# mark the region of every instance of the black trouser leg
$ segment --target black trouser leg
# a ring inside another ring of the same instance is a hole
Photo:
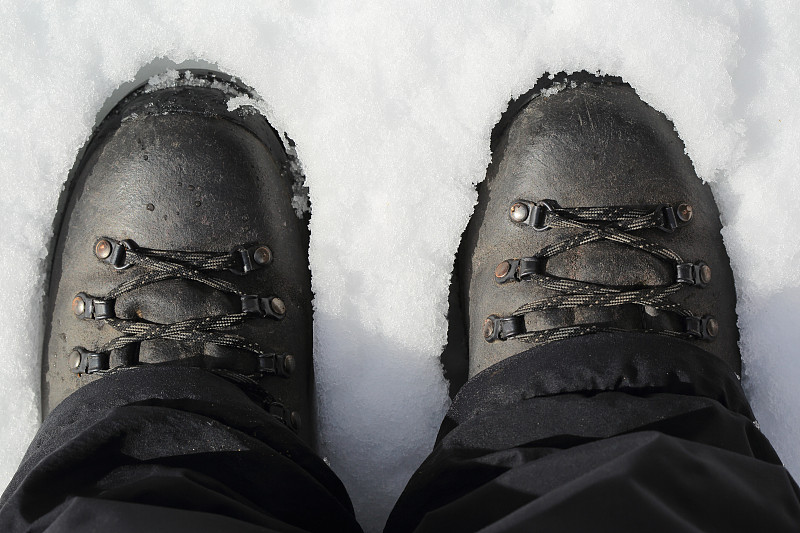
[[[800,531],[800,492],[769,443],[754,424],[752,413],[735,376],[725,365],[691,343],[641,334],[605,334],[587,336],[535,348],[491,367],[468,382],[456,398],[442,426],[435,448],[412,478],[387,522],[386,532],[549,531],[567,532],[628,531],[743,531]]]
[[[349,498],[337,477],[294,433],[248,398],[237,386],[202,369],[151,366],[120,372],[90,383],[73,394],[49,415],[32,443],[18,471],[0,501],[0,531],[108,531],[119,532],[188,531],[359,531]]]

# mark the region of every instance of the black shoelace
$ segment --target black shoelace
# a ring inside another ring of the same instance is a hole
[[[100,260],[120,271],[136,265],[142,269],[141,273],[123,282],[103,297],[97,297],[81,292],[73,300],[73,311],[78,318],[103,321],[122,334],[96,350],[77,347],[70,357],[70,366],[73,373],[93,373],[109,371],[110,351],[148,340],[165,339],[182,342],[210,343],[234,348],[252,353],[257,359],[256,374],[269,374],[288,375],[293,368],[293,359],[288,355],[266,352],[257,344],[229,331],[249,318],[263,318],[282,319],[285,313],[285,305],[279,298],[245,294],[232,283],[209,275],[210,272],[232,271],[242,276],[271,262],[271,251],[265,246],[254,245],[240,247],[231,252],[193,252],[162,250],[137,247],[132,241],[118,241],[108,238],[100,238],[95,245],[95,254]],[[115,301],[121,295],[153,283],[170,279],[186,279],[204,284],[216,290],[238,296],[242,305],[241,312],[185,320],[169,324],[160,324],[141,319],[123,319],[116,316]]]
[[[508,317],[490,315],[484,323],[484,337],[488,341],[515,339],[534,344],[542,344],[603,331],[622,331],[622,329],[600,323],[580,324],[535,331],[526,331],[525,316],[532,313],[555,309],[586,307],[608,307],[634,304],[655,310],[673,313],[682,318],[683,331],[665,330],[642,330],[650,333],[696,339],[712,339],[717,335],[718,325],[713,316],[699,317],[679,304],[668,300],[671,296],[688,286],[703,287],[711,280],[711,268],[703,261],[689,263],[673,250],[630,233],[649,228],[657,228],[670,232],[689,222],[692,216],[692,207],[686,204],[633,207],[621,206],[561,208],[552,200],[534,202],[519,200],[511,206],[510,217],[513,222],[540,231],[556,228],[581,229],[580,233],[547,246],[532,256],[506,260],[500,263],[494,273],[497,283],[529,282],[561,294],[522,305]],[[545,271],[546,262],[550,258],[580,246],[601,240],[609,240],[646,252],[673,266],[676,273],[675,281],[667,285],[639,287],[615,287],[553,276]]]

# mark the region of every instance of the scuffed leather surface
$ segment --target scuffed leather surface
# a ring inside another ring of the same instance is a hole
[[[719,216],[710,188],[699,179],[671,122],[639,99],[632,87],[615,81],[580,82],[586,75],[576,77],[579,83],[548,97],[537,95],[512,118],[508,126],[496,139],[486,180],[479,185],[479,200],[464,236],[458,267],[462,282],[462,297],[468,316],[471,376],[503,359],[527,349],[530,345],[514,340],[489,344],[482,337],[483,320],[490,314],[508,316],[521,305],[555,294],[528,283],[495,284],[494,269],[502,260],[532,255],[547,245],[574,234],[570,229],[540,232],[511,223],[507,212],[516,199],[538,200],[554,199],[563,207],[657,204],[687,202],[695,208],[692,222],[670,234],[653,228],[635,233],[669,247],[688,261],[704,260],[712,267],[713,279],[708,288],[686,288],[672,297],[697,315],[714,314],[720,323],[720,335],[715,341],[696,341],[698,346],[723,359],[738,374],[741,370],[735,309],[735,289],[729,260],[723,244]],[[673,268],[651,255],[614,242],[602,241],[577,248],[548,260],[547,271],[556,276],[617,286],[668,284],[675,280]],[[630,305],[616,308],[581,308],[549,311],[526,317],[527,331],[584,323],[612,321],[622,328],[680,328],[680,324],[666,313],[652,319],[637,306]]]
[[[252,319],[238,332],[268,351],[292,353],[298,366],[291,378],[267,377],[262,383],[280,401],[301,414],[304,424],[302,434],[308,442],[311,417],[309,395],[312,379],[311,293],[306,222],[297,218],[291,206],[291,177],[281,173],[286,157],[277,136],[264,119],[249,108],[227,111],[228,94],[207,87],[179,87],[147,93],[139,90],[120,103],[97,129],[68,183],[51,276],[43,368],[43,411],[45,415],[67,395],[95,377],[71,375],[66,362],[73,346],[96,348],[120,334],[99,322],[78,320],[71,312],[71,298],[81,290],[98,297],[140,272],[138,267],[119,272],[97,260],[92,247],[98,238],[132,239],[141,247],[173,250],[227,251],[246,243],[267,244],[275,257],[269,266],[241,278],[232,273],[212,274],[236,283],[246,293],[281,297],[288,308],[284,320]],[[186,280],[171,280],[150,285],[119,297],[115,310],[122,319],[140,317],[159,323],[240,311],[238,298]],[[250,362],[251,354],[213,345],[196,345],[159,340],[142,343],[139,356],[141,361],[189,363],[189,358],[202,354],[201,365],[209,368]]]

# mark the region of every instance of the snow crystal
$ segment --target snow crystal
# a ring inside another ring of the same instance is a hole
[[[398,493],[431,446],[449,400],[438,357],[446,340],[448,283],[460,237],[476,199],[474,184],[482,180],[490,159],[489,136],[510,98],[526,92],[544,72],[600,71],[622,77],[649,103],[673,120],[701,177],[711,182],[720,206],[737,283],[745,386],[762,427],[794,475],[800,475],[800,386],[800,334],[793,321],[800,303],[800,222],[795,214],[800,191],[800,107],[798,100],[800,19],[792,2],[596,0],[451,2],[245,1],[232,5],[211,0],[41,3],[0,0],[0,55],[5,71],[0,110],[0,285],[5,301],[15,302],[0,331],[0,401],[4,430],[0,442],[0,479],[9,480],[37,426],[46,255],[59,193],[78,152],[98,119],[139,82],[158,87],[177,81],[177,71],[198,67],[219,69],[255,89],[254,96],[232,95],[231,106],[247,105],[264,113],[278,131],[293,138],[312,206],[310,260],[313,275],[315,358],[322,452],[350,490],[360,519],[369,531],[379,530]]]
[[[288,162],[284,171],[290,175],[292,180],[292,189],[293,195],[291,201],[292,206],[298,218],[302,218],[311,211],[309,196],[309,191],[305,184],[305,176],[300,162],[297,156],[294,142],[290,139],[287,136],[284,143],[286,150]]]
[[[187,69],[180,72],[175,69],[169,69],[166,72],[150,77],[144,88],[144,92],[148,93],[158,90],[168,88],[189,86],[210,88],[218,90],[230,96],[232,100],[244,99],[246,101],[252,101],[248,95],[243,95],[232,85],[218,81],[194,76],[191,70]],[[232,105],[229,109],[235,109],[239,105]]]
[[[553,84],[549,87],[544,88],[540,90],[540,94],[545,97],[553,96],[561,91],[567,87],[567,83],[557,82],[553,82]],[[572,89],[575,85],[575,81],[570,83]]]
[[[177,69],[170,69],[163,73],[155,75],[149,78],[144,90],[146,92],[150,92],[164,88],[176,87],[179,84],[180,74]]]

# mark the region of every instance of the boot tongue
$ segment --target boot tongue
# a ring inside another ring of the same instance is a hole
[[[601,241],[584,245],[558,255],[548,260],[547,267],[548,273],[555,276],[613,287],[627,287],[636,288],[650,286],[669,285],[674,282],[675,272],[665,262],[652,255],[622,244],[608,241]],[[603,324],[624,329],[640,329],[653,320],[643,316],[641,305],[623,305],[607,307],[579,307],[551,318],[549,327],[562,327],[566,325],[586,323]]]
[[[639,287],[669,285],[675,282],[675,268],[653,255],[622,244],[608,241],[601,241],[583,245],[551,258],[547,261],[547,270],[551,275],[614,287]],[[562,233],[563,237],[568,237],[567,233]]]
[[[116,312],[120,318],[146,321],[161,324],[170,324],[190,319],[217,316],[240,312],[241,308],[238,298],[234,295],[221,292],[196,282],[180,279],[174,279],[157,282],[122,295],[117,299]],[[206,352],[205,343],[195,342],[181,342],[164,339],[156,339],[139,343],[138,361],[145,363],[154,363],[179,360],[189,363],[188,359],[202,358]]]

